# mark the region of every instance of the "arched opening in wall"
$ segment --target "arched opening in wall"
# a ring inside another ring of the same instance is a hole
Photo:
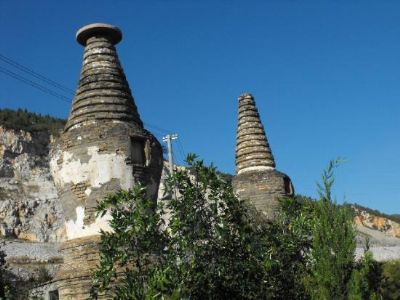
[[[293,187],[291,181],[288,177],[285,177],[284,180],[284,189],[286,194],[289,195],[293,195],[294,191],[293,192]]]

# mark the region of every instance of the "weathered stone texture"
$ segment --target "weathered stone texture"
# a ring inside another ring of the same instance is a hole
[[[282,173],[275,170],[264,170],[262,171],[258,171],[246,172],[238,175],[233,178],[233,183],[236,193],[239,195],[240,199],[248,200],[259,210],[264,212],[269,219],[273,219],[277,214],[279,206],[278,200],[282,197],[293,194],[294,190],[289,177]]]
[[[52,137],[45,132],[31,133],[20,130],[9,130],[0,126],[0,237],[15,237],[20,239],[39,242],[48,241],[56,241],[62,238],[63,233],[60,228],[63,222],[62,210],[58,200],[57,192],[49,168],[49,141]]]
[[[99,260],[99,248],[100,236],[92,236],[71,240],[63,243],[60,249],[64,257],[64,263],[56,275],[55,279],[57,288],[58,288],[60,299],[68,299],[79,300],[88,299],[90,295],[91,283],[91,275]]]
[[[233,185],[236,192],[241,199],[249,200],[258,209],[264,212],[270,219],[274,218],[277,212],[279,204],[279,198],[284,196],[293,195],[294,191],[290,178],[286,175],[275,170],[275,161],[266,136],[253,96],[250,94],[242,94],[238,99],[239,103],[236,148],[236,175],[233,180]]]
[[[127,189],[140,182],[148,184],[149,195],[155,200],[157,196],[158,184],[161,172],[162,157],[161,147],[155,138],[143,129],[134,127],[126,123],[103,122],[90,124],[68,131],[63,134],[61,149],[54,150],[51,163],[53,175],[63,203],[65,219],[76,219],[76,207],[81,206],[85,208],[86,221],[94,219],[94,212],[97,200],[121,188]],[[150,143],[150,152],[146,155],[145,151],[143,164],[137,165],[132,156],[132,140],[136,138],[142,139]]]
[[[261,122],[258,111],[255,104],[253,96],[250,94],[243,94],[238,99],[239,103],[237,135],[236,144],[236,172],[239,174],[252,168],[263,169],[275,168],[275,164],[273,156],[264,131],[264,128]]]
[[[104,31],[99,30],[94,36],[86,35],[85,30],[79,33],[86,36],[81,41],[85,47],[82,69],[79,84],[68,121],[65,128],[67,131],[74,127],[91,123],[91,121],[108,120],[114,121],[118,120],[130,123],[134,123],[142,129],[143,125],[134,102],[129,85],[119,61],[117,53],[114,44],[115,40],[110,39],[109,36],[103,36]],[[81,39],[78,32],[78,40]]]
[[[110,214],[96,218],[95,211],[97,201],[120,189],[128,189],[140,183],[146,186],[148,197],[156,203],[163,162],[161,145],[151,133],[144,129],[127,81],[119,61],[114,45],[121,40],[122,35],[118,28],[105,24],[91,24],[78,31],[77,41],[85,47],[83,63],[79,84],[68,120],[59,142],[54,143],[50,163],[53,176],[64,211],[66,240],[61,246],[64,262],[53,281],[49,283],[48,288],[58,287],[60,299],[87,299],[91,288],[91,274],[96,267],[99,255],[98,247],[100,230],[110,230],[109,224]]]
[[[77,39],[85,48],[82,69],[79,84],[72,106],[71,112],[59,143],[52,153],[51,168],[64,210],[66,222],[66,231],[67,239],[90,235],[99,230],[105,223],[95,217],[96,201],[121,188],[128,189],[139,183],[144,184],[147,188],[149,197],[155,201],[157,197],[158,187],[162,166],[162,153],[161,146],[154,136],[144,129],[128,84],[118,58],[114,44],[122,38],[121,32],[114,26],[103,24],[94,24],[83,27],[77,34]]]

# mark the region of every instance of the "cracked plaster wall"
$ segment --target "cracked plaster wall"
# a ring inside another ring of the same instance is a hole
[[[141,182],[146,185],[150,199],[156,200],[162,165],[161,147],[157,141],[143,129],[137,128],[130,123],[114,122],[97,122],[72,129],[63,133],[59,143],[53,147],[50,164],[53,177],[62,203],[65,219],[66,240],[99,234],[100,229],[106,230],[110,228],[107,223],[108,215],[101,218],[95,216],[97,201],[120,189],[128,189]],[[144,150],[143,165],[139,165],[134,161],[132,145],[136,140],[141,141],[140,145],[148,148]]]

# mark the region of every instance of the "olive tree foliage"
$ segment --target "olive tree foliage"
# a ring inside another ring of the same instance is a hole
[[[102,232],[99,265],[93,277],[92,299],[100,293],[105,293],[116,299],[346,299],[351,295],[355,300],[360,295],[371,295],[372,285],[365,284],[374,264],[369,257],[356,265],[354,261],[355,235],[348,206],[337,206],[332,199],[333,171],[338,162],[332,162],[323,174],[320,190],[321,201],[313,201],[299,197],[281,199],[281,213],[274,221],[268,220],[247,201],[239,200],[233,190],[230,180],[226,180],[213,166],[206,166],[192,154],[187,157],[187,168],[178,169],[168,180],[167,186],[175,197],[157,208],[154,202],[146,199],[145,188],[140,186],[128,191],[121,191],[100,201],[98,207],[98,215],[110,214],[112,218],[110,222],[112,232]]]
[[[269,222],[246,201],[240,201],[233,192],[231,182],[222,177],[213,166],[206,166],[193,155],[188,155],[187,168],[178,170],[169,179],[167,184],[176,196],[163,207],[154,208],[153,202],[145,199],[145,191],[143,187],[136,187],[129,191],[121,191],[100,201],[98,208],[99,216],[110,212],[112,219],[110,223],[112,232],[102,232],[100,263],[93,277],[93,299],[99,293],[107,292],[117,299],[263,299],[301,298],[304,291],[301,287],[298,273],[304,271],[304,257],[302,253],[308,242],[300,225],[290,226],[290,219],[295,212],[296,201],[291,200],[286,203],[288,214],[283,214],[278,222]],[[169,216],[165,223],[166,211]]]
[[[254,299],[273,292],[271,288],[273,278],[267,276],[266,270],[270,267],[264,263],[270,253],[265,251],[268,240],[265,234],[267,224],[245,203],[239,200],[234,194],[231,185],[220,178],[214,167],[205,167],[202,161],[197,161],[193,155],[188,160],[189,170],[178,171],[169,181],[169,186],[175,190],[176,197],[171,202],[168,207],[171,212],[168,228],[169,236],[167,248],[171,249],[166,255],[166,263],[157,270],[155,278],[167,278],[167,280],[153,280],[150,286],[151,294],[169,297],[176,295],[183,298],[206,299],[232,299],[247,298]],[[166,285],[167,289],[162,288]]]
[[[103,216],[109,212],[111,219],[108,223],[113,231],[101,231],[100,258],[99,266],[93,275],[93,287],[91,292],[92,298],[96,299],[99,293],[109,292],[117,299],[143,299],[146,284],[152,274],[152,269],[158,262],[159,258],[163,256],[166,238],[165,231],[161,230],[163,223],[160,214],[156,213],[154,202],[146,199],[146,189],[141,186],[137,186],[127,191],[123,190],[108,196],[98,203],[97,216]],[[117,279],[118,284],[114,284]]]

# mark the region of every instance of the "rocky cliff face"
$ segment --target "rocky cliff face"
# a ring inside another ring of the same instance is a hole
[[[356,257],[361,257],[364,251],[366,244],[367,239],[371,250],[375,259],[379,261],[383,261],[395,259],[400,259],[400,224],[389,218],[372,212],[368,209],[353,205],[353,209],[355,213],[354,222],[357,232],[357,242]]]
[[[20,130],[8,130],[0,125],[0,237],[17,238],[23,240],[39,242],[57,241],[62,235],[60,228],[63,218],[56,191],[49,169],[49,144],[52,137],[46,132],[31,133]]]
[[[356,215],[354,221],[357,226],[362,226],[374,230],[381,232],[390,237],[400,238],[400,224],[392,220],[382,216],[378,216],[368,212],[359,208],[354,208]]]
[[[56,242],[63,238],[63,231],[61,227],[64,218],[53,180],[49,167],[50,146],[55,144],[51,135],[45,132],[32,133],[21,130],[10,130],[0,126],[0,238],[16,238],[22,241],[39,242]],[[359,234],[358,239],[360,250],[367,236],[370,240],[372,247],[376,247],[377,254],[389,248],[398,247],[398,257],[400,257],[400,224],[390,219],[376,215],[361,208],[354,207],[356,215],[354,220]],[[158,198],[168,200],[171,196],[164,193],[164,182],[169,173],[166,163],[163,169]]]

